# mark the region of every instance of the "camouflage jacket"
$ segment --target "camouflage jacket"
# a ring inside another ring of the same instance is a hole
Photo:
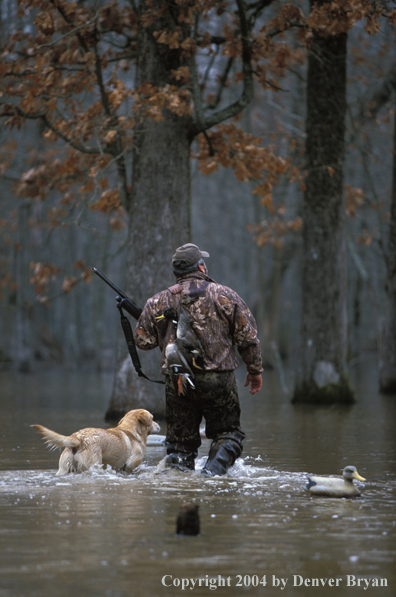
[[[166,309],[173,307],[177,310],[181,294],[186,294],[195,299],[188,307],[191,324],[203,347],[205,370],[223,371],[236,369],[239,365],[233,346],[237,347],[249,373],[256,374],[262,372],[262,364],[260,344],[257,334],[256,322],[248,307],[235,291],[219,284],[200,272],[193,272],[178,278],[176,285],[157,294],[148,300],[138,321],[135,330],[136,345],[143,350],[149,350],[159,346],[162,352],[161,365],[161,372],[166,375],[165,356],[166,346],[176,338],[176,325],[167,319],[157,320],[159,316],[163,315]]]

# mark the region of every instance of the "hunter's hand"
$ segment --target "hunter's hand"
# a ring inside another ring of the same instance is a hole
[[[250,385],[250,392],[252,395],[259,391],[261,391],[260,390],[262,386],[262,378],[261,374],[257,374],[255,375],[248,373],[246,379],[244,386],[246,387]]]

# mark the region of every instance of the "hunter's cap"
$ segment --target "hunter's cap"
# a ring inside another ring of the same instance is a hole
[[[188,243],[176,249],[172,259],[172,264],[176,261],[184,261],[185,267],[189,267],[195,264],[202,258],[209,257],[209,253],[200,250],[196,244]]]

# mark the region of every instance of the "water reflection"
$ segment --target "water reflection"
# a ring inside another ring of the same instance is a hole
[[[56,374],[20,377],[2,373],[0,377],[4,421],[0,433],[0,596],[68,596],[72,594],[113,596],[183,594],[177,579],[202,579],[190,592],[197,596],[212,594],[211,579],[230,579],[230,586],[217,588],[223,595],[260,594],[306,595],[305,579],[341,579],[338,586],[325,585],[313,590],[322,596],[352,594],[346,580],[386,578],[388,586],[378,588],[378,595],[385,597],[395,594],[396,464],[394,427],[396,400],[376,395],[374,375],[366,367],[354,381],[359,390],[359,402],[350,408],[293,407],[280,393],[275,374],[266,374],[264,393],[254,397],[242,395],[243,427],[247,434],[244,455],[225,478],[204,479],[199,475],[210,443],[205,439],[197,460],[197,471],[186,474],[176,471],[164,471],[161,462],[166,453],[163,447],[149,446],[144,463],[133,476],[95,468],[78,476],[55,477],[59,455],[50,453],[29,425],[38,422],[65,434],[87,426],[104,426],[103,417],[111,385],[111,376]],[[368,482],[359,484],[363,497],[353,500],[310,497],[304,490],[306,474],[340,474],[346,464],[354,464]],[[180,504],[186,500],[200,505],[201,535],[197,537],[175,537],[176,517]]]

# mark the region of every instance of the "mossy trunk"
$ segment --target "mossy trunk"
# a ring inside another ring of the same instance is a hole
[[[171,261],[175,249],[190,240],[190,153],[189,120],[164,109],[162,121],[155,121],[145,116],[137,120],[134,135],[132,193],[125,290],[127,294],[139,305],[143,307],[147,299],[156,293],[174,284]],[[113,392],[105,419],[116,419],[132,408],[146,408],[158,418],[165,417],[165,387],[137,377],[126,349],[125,339],[121,339],[119,343]],[[161,88],[171,81],[171,71],[182,65],[179,50],[170,50],[166,44],[156,44],[152,32],[167,26],[159,19],[150,27],[140,27],[138,43],[137,79],[136,84],[137,88],[145,81]],[[165,379],[160,374],[160,353],[158,348],[148,353],[140,353],[143,371],[152,379]]]
[[[304,222],[303,243],[302,294],[303,304],[300,360],[293,401],[316,403],[351,402],[355,399],[347,376],[346,357],[347,343],[345,213],[343,182],[346,99],[346,64],[347,34],[324,38],[315,33],[308,60],[306,142],[307,172],[304,197],[303,214]]]
[[[380,391],[384,393],[396,394],[396,113],[394,119],[394,142],[393,165],[393,177],[389,233],[387,259],[387,274],[385,304],[385,319],[383,329],[383,336],[380,345]]]

